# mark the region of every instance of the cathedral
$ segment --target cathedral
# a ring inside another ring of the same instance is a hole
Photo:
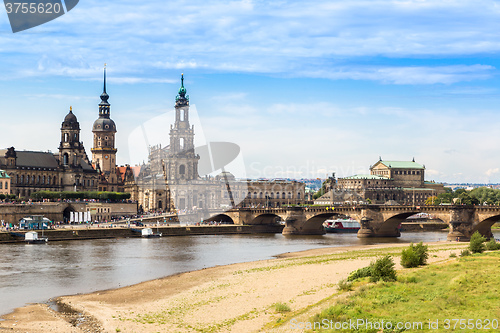
[[[260,181],[236,180],[234,176],[221,168],[220,174],[214,177],[207,175],[199,176],[199,163],[208,161],[200,161],[201,147],[194,147],[195,126],[190,124],[189,103],[189,97],[186,93],[183,76],[181,76],[181,86],[175,100],[175,122],[170,126],[169,139],[169,144],[166,148],[160,145],[150,146],[149,151],[148,163],[133,167],[127,166],[124,172],[124,191],[131,193],[131,199],[139,202],[139,210],[148,211],[179,211],[204,212],[202,216],[208,217],[218,210],[222,210],[236,206],[276,207],[287,204],[300,204],[304,202],[305,184],[294,181],[277,180],[273,181]],[[228,143],[208,143],[212,148],[214,144],[232,145]]]
[[[123,186],[117,173],[115,140],[116,126],[110,116],[110,105],[107,101],[109,97],[106,92],[106,69],[104,69],[104,88],[99,106],[99,117],[93,124],[94,144],[92,151],[92,162],[88,157],[83,144],[80,140],[80,125],[71,107],[60,127],[61,134],[58,153],[53,153],[49,151],[35,151],[17,150],[13,147],[5,149],[0,149],[0,168],[8,174],[11,180],[10,193],[20,198],[29,198],[32,193],[39,191],[123,191]]]

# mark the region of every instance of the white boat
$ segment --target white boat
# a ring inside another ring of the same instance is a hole
[[[325,231],[331,233],[343,233],[358,232],[361,227],[360,223],[358,221],[351,219],[337,219],[335,220],[326,220],[323,224],[324,228],[325,226]]]
[[[38,233],[34,231],[30,231],[30,232],[25,233],[25,242],[29,244],[44,244],[48,242],[48,238],[46,237],[38,237]]]
[[[157,233],[155,234],[151,228],[143,228],[141,232],[141,236],[144,238],[154,238],[161,237],[162,235],[161,233]]]

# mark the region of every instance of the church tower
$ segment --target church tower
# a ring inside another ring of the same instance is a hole
[[[164,161],[165,175],[168,182],[181,182],[199,179],[198,170],[198,164],[199,156],[195,154],[194,147],[194,125],[190,125],[189,120],[189,97],[186,93],[186,89],[183,83],[184,79],[182,73],[181,80],[181,86],[176,98],[175,109],[175,120],[174,125],[171,125],[170,132],[170,148],[166,160]]]
[[[110,117],[110,105],[108,102],[109,96],[106,91],[106,67],[104,67],[104,79],[103,92],[100,96],[101,102],[99,105],[99,118],[94,122],[92,131],[93,133],[93,148],[91,149],[92,155],[92,162],[95,168],[101,172],[102,176],[99,186],[99,190],[104,191],[119,191],[118,186],[118,179],[116,171],[116,155],[115,140],[116,126],[114,122]]]
[[[80,156],[80,152],[82,151],[82,145],[80,142],[80,130],[79,123],[76,116],[72,113],[72,107],[70,107],[70,111],[66,116],[61,126],[61,139],[59,149],[59,163],[62,167],[67,168],[78,167],[80,164],[80,159],[84,156]]]

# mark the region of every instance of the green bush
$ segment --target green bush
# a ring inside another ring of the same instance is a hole
[[[424,243],[420,242],[414,246],[414,250],[417,254],[419,258],[419,265],[425,265],[427,261],[429,255],[428,252],[428,246],[422,244]]]
[[[480,253],[484,252],[485,248],[484,242],[487,240],[477,231],[472,235],[469,245],[469,250],[473,253]]]
[[[500,243],[497,243],[493,237],[492,237],[489,242],[488,242],[485,244],[486,248],[486,250],[491,251],[493,251],[500,250]]]
[[[342,291],[349,291],[353,290],[352,287],[352,282],[349,282],[344,279],[341,279],[338,283],[337,285],[339,290]]]
[[[279,303],[275,303],[274,306],[276,312],[282,313],[291,311],[291,308],[285,303],[277,302]]]
[[[370,281],[372,282],[376,282],[380,280],[387,282],[392,281],[396,281],[397,278],[396,273],[394,266],[395,265],[391,256],[389,255],[378,259],[370,264],[370,268],[371,272]]]
[[[350,273],[349,278],[348,276],[347,281],[353,281],[360,278],[369,277],[371,276],[371,266],[366,266],[368,267],[361,268],[354,271]]]
[[[469,256],[471,255],[471,251],[470,253],[469,249],[465,249],[461,251],[460,256],[461,257]]]
[[[401,265],[406,268],[418,267],[420,265],[425,265],[428,258],[428,246],[423,245],[423,243],[421,242],[415,245],[413,243],[406,249],[402,251],[401,261]]]
[[[401,261],[401,265],[406,268],[409,268],[418,267],[420,262],[420,259],[418,255],[415,251],[412,244],[409,248],[405,249],[402,250]]]
[[[452,258],[456,258],[457,257],[456,253],[452,252],[453,253],[450,253],[449,257]]]

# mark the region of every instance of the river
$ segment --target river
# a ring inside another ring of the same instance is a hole
[[[399,238],[380,238],[358,239],[355,234],[329,234],[321,236],[284,236],[280,234],[192,236],[167,237],[152,239],[143,239],[139,238],[52,242],[40,245],[12,244],[0,244],[0,314],[5,314],[28,303],[43,303],[54,297],[120,287],[179,273],[220,265],[268,259],[282,253],[299,251],[317,248],[392,243],[429,242],[446,240],[447,232],[406,232]],[[500,239],[500,230],[494,236]]]

